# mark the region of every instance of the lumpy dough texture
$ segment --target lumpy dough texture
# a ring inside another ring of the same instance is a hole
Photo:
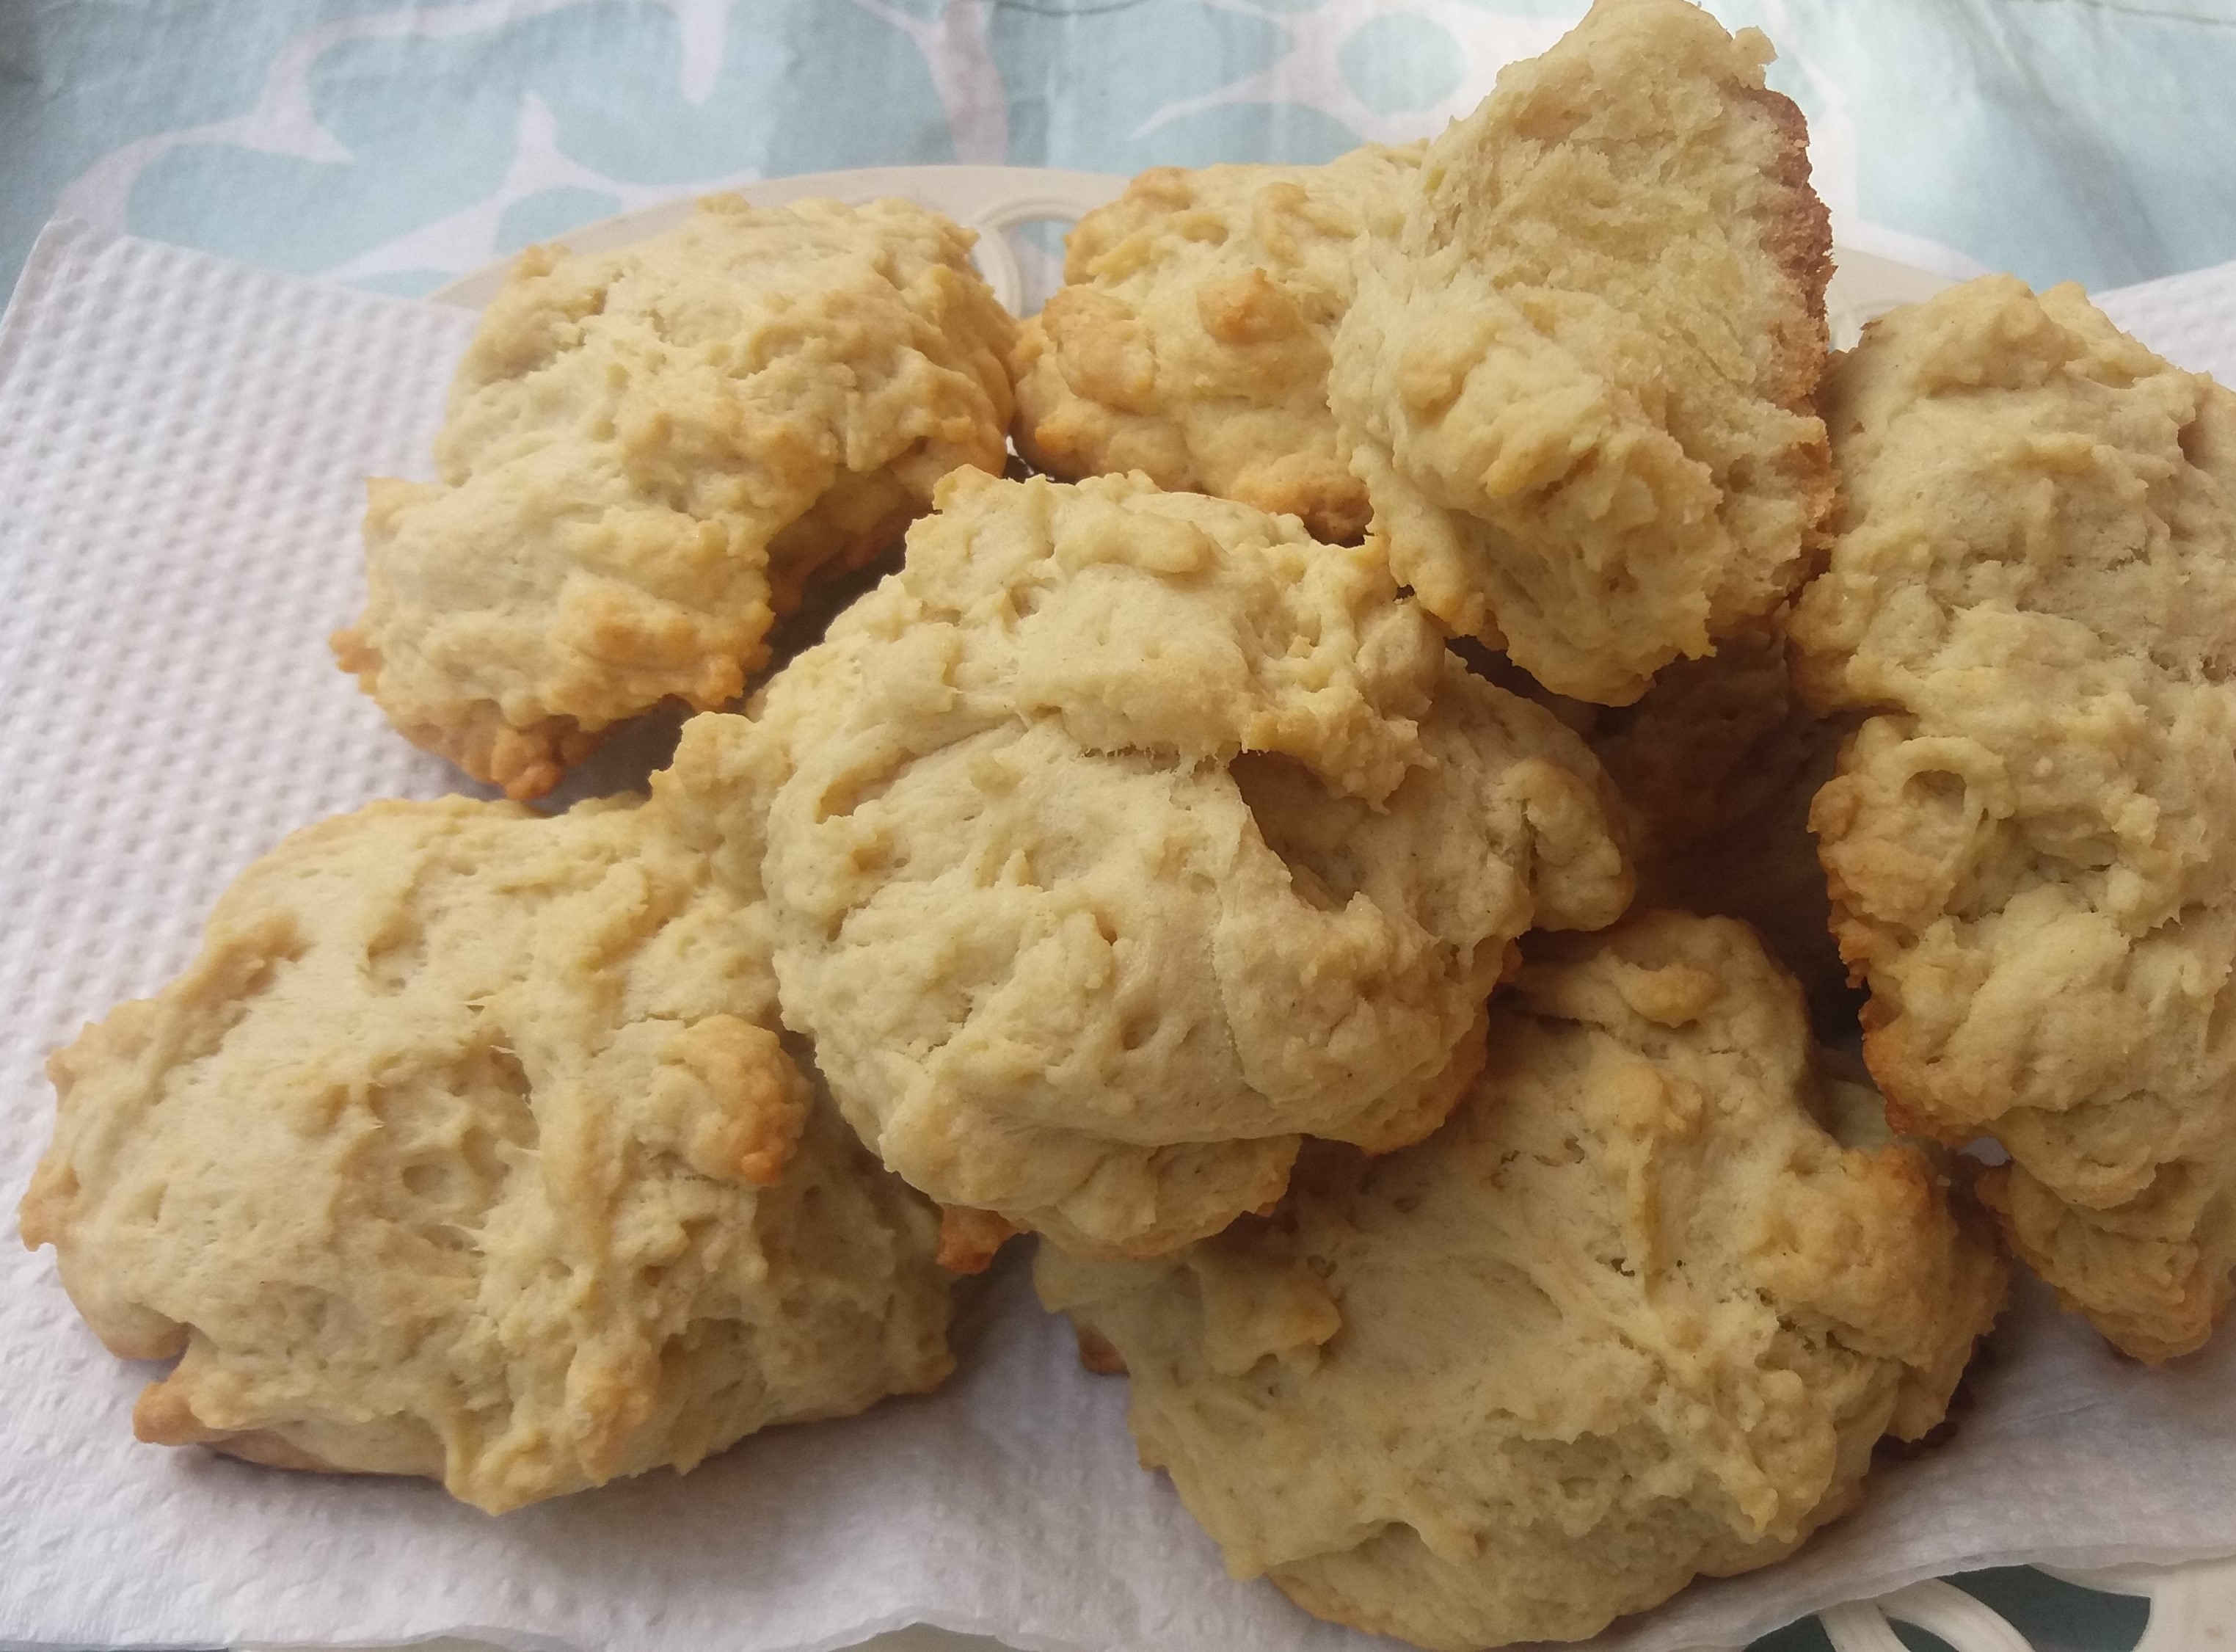
[[[1322,540],[1356,541],[1369,519],[1365,490],[1338,454],[1327,390],[1330,338],[1354,293],[1358,238],[1395,235],[1420,163],[1421,145],[1397,148],[1367,146],[1319,166],[1222,165],[1196,170],[1161,168],[1137,176],[1117,201],[1082,217],[1067,241],[1066,286],[1022,326],[1014,359],[1019,451],[1038,468],[1063,477],[1141,470],[1167,490],[1201,491],[1298,516]]]
[[[2236,397],[2208,378],[2175,370],[2120,332],[2071,286],[2035,296],[2009,277],[1974,281],[1878,322],[1830,380],[1826,411],[1851,503],[1828,573],[1804,593],[1794,626],[1805,688],[1820,706],[1871,711],[1812,808],[1844,951],[1871,984],[1865,1054],[1891,1105],[1914,1126],[1958,1142],[1990,1132],[2012,1157],[1983,1187],[2016,1248],[2122,1350],[2154,1361],[2198,1346],[2227,1308],[2236,1243]]]
[[[1087,1346],[1131,1376],[1131,1422],[1144,1465],[1166,1469],[1238,1576],[1266,1576],[1315,1615],[1443,1649],[1587,1636],[1703,1574],[1725,1575],[1775,1561],[1856,1500],[1879,1437],[1917,1438],[1940,1420],[1974,1342],[2000,1307],[2007,1277],[1988,1227],[1919,1148],[1890,1142],[1870,1090],[1818,1079],[1797,991],[1740,924],[1656,912],[1598,936],[1549,942],[1493,1008],[1488,1067],[1438,1134],[1379,1161],[1332,1148],[1310,1149],[1282,1205],[1167,1260],[1111,1263],[1041,1252],[1036,1277],[1044,1301],[1073,1315]]]
[[[1334,345],[1330,390],[1344,449],[1367,490],[1398,577],[1453,627],[1499,646],[1551,690],[1604,704],[1628,704],[1665,661],[1708,653],[1715,639],[1773,608],[1805,575],[1835,492],[1822,426],[1810,405],[1827,352],[1822,293],[1830,271],[1828,218],[1809,186],[1803,121],[1792,103],[1763,86],[1767,43],[1752,30],[1735,38],[1687,0],[1601,0],[1577,29],[1542,57],[1503,69],[1491,97],[1430,145],[1401,236],[1370,251]]]
[[[590,806],[549,820],[508,805],[457,800],[376,806],[297,833],[245,872],[217,905],[196,962],[156,998],[124,1004],[52,1059],[58,1122],[20,1214],[26,1242],[54,1244],[65,1286],[90,1326],[120,1357],[179,1359],[135,1409],[141,1439],[216,1448],[279,1466],[435,1476],[455,1495],[493,1512],[668,1464],[684,1470],[764,1425],[855,1412],[885,1394],[932,1387],[950,1368],[935,1210],[875,1163],[780,1048],[761,915],[713,879],[706,853],[636,808]]]
[[[907,563],[771,681],[758,716],[694,719],[668,778],[736,845],[766,831],[761,869],[733,849],[734,877],[766,877],[786,1020],[806,1033],[847,1116],[890,1166],[943,1203],[989,1209],[1084,1251],[1137,1255],[1175,1249],[1279,1195],[1302,1133],[1392,1148],[1432,1129],[1480,1061],[1482,1006],[1526,928],[1605,925],[1626,905],[1631,881],[1597,765],[1549,714],[1466,675],[1371,550],[1316,544],[1292,519],[1128,478],[1015,484],[960,471],[943,484],[939,511],[911,530]]]
[[[674,696],[703,710],[732,701],[765,656],[763,636],[813,576],[856,565],[897,542],[942,474],[961,464],[1001,470],[1011,401],[1004,363],[1015,326],[967,261],[973,236],[938,215],[899,201],[850,207],[823,201],[755,210],[735,197],[712,197],[681,228],[615,253],[592,255],[531,248],[487,312],[457,375],[437,447],[437,484],[375,479],[365,522],[369,598],[363,616],[333,639],[337,655],[406,737],[522,799],[548,792],[608,727]]]

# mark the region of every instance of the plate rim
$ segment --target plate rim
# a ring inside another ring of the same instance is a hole
[[[1115,174],[1013,165],[923,163],[811,172],[744,182],[732,190],[756,207],[774,207],[816,197],[856,204],[897,196],[944,212],[981,234],[977,254],[990,283],[1008,309],[1022,314],[1023,276],[1001,231],[1036,220],[1077,217],[1117,197],[1131,180]],[[1836,241],[1825,306],[1835,349],[1851,346],[1866,322],[1902,304],[1921,300],[1958,283],[1944,273]],[[583,224],[541,243],[584,253],[615,250],[682,223],[702,194],[683,194],[668,201]],[[425,295],[427,301],[478,311],[496,295],[517,260],[517,253],[454,278]]]

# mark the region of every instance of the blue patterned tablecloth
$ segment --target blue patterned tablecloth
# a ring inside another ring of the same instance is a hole
[[[773,175],[850,166],[950,161],[1034,164],[1126,173],[1163,162],[1324,158],[1363,140],[1413,137],[1473,105],[1504,61],[1540,50],[1582,12],[1577,0],[0,0],[0,286],[9,286],[41,222],[57,213],[277,267],[410,294],[578,223],[665,198]],[[1818,180],[1844,240],[1962,274],[1980,265],[2108,286],[2236,258],[2236,0],[1713,0],[1726,22],[1763,27],[1782,53],[1772,77],[1811,117]]]

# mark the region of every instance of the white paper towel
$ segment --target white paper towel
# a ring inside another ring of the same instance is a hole
[[[681,1479],[661,1474],[492,1520],[420,1484],[307,1478],[134,1443],[128,1415],[148,1371],[110,1359],[75,1317],[44,1255],[3,1250],[0,1277],[0,1645],[371,1644],[454,1632],[517,1647],[725,1652],[833,1648],[917,1619],[1036,1648],[1162,1652],[1332,1652],[1382,1644],[1305,1619],[1266,1584],[1234,1585],[1163,1480],[1138,1470],[1123,1424],[1124,1384],[1080,1371],[1065,1327],[1036,1311],[1016,1256],[963,1293],[959,1377],[940,1395],[891,1403],[860,1418],[766,1434]],[[380,796],[439,793],[451,773],[400,743],[326,654],[326,633],[353,615],[360,592],[356,524],[366,472],[425,473],[427,443],[470,319],[62,225],[42,240],[0,333],[0,678],[9,723],[0,879],[0,1107],[11,1208],[49,1127],[43,1054],[120,998],[154,991],[191,956],[201,916],[232,875],[288,829]],[[2156,1373],[2119,1361],[2032,1290],[1996,1336],[1955,1439],[1932,1454],[1886,1466],[1866,1507],[1785,1566],[1694,1590],[1610,1637],[1626,1648],[1738,1643],[1801,1612],[1950,1570],[2036,1557],[2080,1563],[2236,1552],[2236,1339]],[[2139,291],[2121,319],[2190,361],[2236,361],[2235,278]]]

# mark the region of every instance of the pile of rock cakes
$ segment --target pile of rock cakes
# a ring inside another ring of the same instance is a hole
[[[969,233],[916,206],[709,202],[681,230],[611,254],[529,253],[482,320],[437,443],[437,482],[372,484],[365,610],[333,646],[400,733],[511,797],[381,803],[296,833],[240,874],[184,976],[56,1053],[56,1131],[20,1212],[89,1325],[121,1357],[177,1359],[135,1407],[138,1437],[299,1469],[424,1475],[491,1512],[706,1457],[765,1425],[846,1414],[946,1378],[949,1282],[1023,1232],[1089,1367],[1127,1375],[1142,1463],[1167,1472],[1240,1577],[1268,1576],[1309,1612],[1440,1649],[1587,1636],[1686,1584],[1776,1561],[1862,1497],[1876,1444],[1935,1430],[2019,1258],[2122,1351],[2154,1363],[2200,1346],[2229,1305],[2236,1221],[2236,397],[2122,337],[2077,292],[1986,278],[1884,318],[1835,360],[1824,322],[1832,247],[1795,107],[1764,85],[1768,44],[1679,0],[1608,0],[1433,142],[1304,165],[1154,171],[1076,227],[1061,292],[1021,324],[971,269]],[[676,700],[696,712],[648,794],[531,809],[615,725]],[[899,566],[771,674],[771,626],[906,536]]]

